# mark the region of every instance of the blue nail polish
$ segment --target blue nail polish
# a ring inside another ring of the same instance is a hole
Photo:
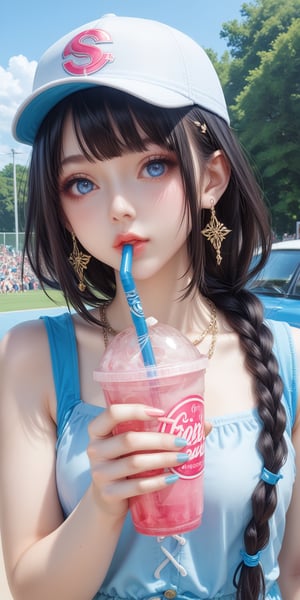
[[[187,441],[183,438],[175,438],[175,446],[178,447],[185,447],[187,445]]]
[[[179,479],[179,475],[175,474],[172,474],[165,477],[165,483],[169,485],[174,483]]]
[[[185,453],[181,453],[177,454],[177,462],[182,463],[183,463],[189,460],[189,455]]]

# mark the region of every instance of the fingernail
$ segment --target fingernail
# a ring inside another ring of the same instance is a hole
[[[157,408],[150,407],[146,407],[145,410],[146,415],[151,416],[157,417],[161,416],[165,414],[165,411],[161,409]]]
[[[182,463],[183,463],[189,460],[189,455],[185,453],[181,453],[177,454],[177,462]]]
[[[179,478],[179,475],[175,474],[172,474],[165,477],[165,483],[168,485],[175,483]]]
[[[158,419],[157,420],[161,423],[172,424],[176,421],[174,419],[167,417],[165,417],[161,416],[163,417],[158,417]]]
[[[187,445],[187,441],[183,438],[175,438],[175,441],[174,442],[176,447],[185,447]]]

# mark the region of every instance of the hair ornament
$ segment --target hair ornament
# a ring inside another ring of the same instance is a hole
[[[261,552],[259,551],[255,554],[254,555],[250,555],[244,551],[241,551],[240,553],[243,561],[246,566],[251,567],[255,567],[259,565]]]
[[[261,478],[262,480],[270,485],[275,485],[277,484],[279,480],[283,478],[283,475],[279,473],[275,474],[276,473],[273,473],[264,467],[262,470],[261,474]]]
[[[199,121],[195,120],[193,122],[196,127],[200,128],[202,134],[206,134],[207,132],[207,126],[205,122],[203,123],[202,123]]]

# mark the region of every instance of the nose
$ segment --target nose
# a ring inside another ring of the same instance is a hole
[[[135,208],[132,203],[125,195],[119,192],[113,194],[110,205],[110,217],[112,222],[117,222],[131,220],[135,218],[136,214]]]

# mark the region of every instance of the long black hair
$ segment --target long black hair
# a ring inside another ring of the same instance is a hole
[[[195,106],[176,109],[165,109],[153,106],[118,91],[95,87],[75,93],[62,101],[47,115],[39,130],[33,149],[29,180],[28,211],[24,253],[28,255],[31,266],[43,286],[59,287],[63,292],[68,304],[73,306],[86,320],[97,322],[85,306],[98,306],[103,299],[112,300],[115,294],[115,277],[113,269],[92,257],[85,274],[86,291],[79,291],[77,278],[68,258],[72,249],[71,233],[65,228],[61,210],[58,181],[60,173],[63,129],[67,116],[71,115],[80,147],[88,160],[107,159],[122,155],[125,149],[140,151],[145,149],[145,139],[175,152],[180,166],[191,230],[187,240],[192,278],[183,295],[188,296],[197,289],[221,310],[240,339],[248,370],[252,374],[262,428],[257,442],[265,467],[274,473],[279,471],[285,460],[287,452],[284,435],[286,419],[284,407],[281,402],[282,386],[277,363],[272,351],[273,341],[271,331],[264,322],[262,304],[246,287],[247,282],[266,262],[271,244],[271,231],[268,213],[259,188],[246,158],[229,126],[220,118]],[[217,266],[214,249],[200,233],[210,217],[210,211],[201,209],[195,164],[195,154],[201,168],[218,149],[223,150],[231,170],[230,181],[217,206],[217,217],[232,232],[222,244],[222,263]],[[276,487],[260,480],[253,491],[252,500],[253,515],[245,530],[244,544],[247,554],[254,555],[269,543],[269,520],[276,508],[277,500]],[[256,600],[265,593],[264,578],[261,566],[248,567],[237,558],[237,569],[235,580],[238,600]],[[250,271],[251,259],[259,248],[260,254],[256,266]]]

